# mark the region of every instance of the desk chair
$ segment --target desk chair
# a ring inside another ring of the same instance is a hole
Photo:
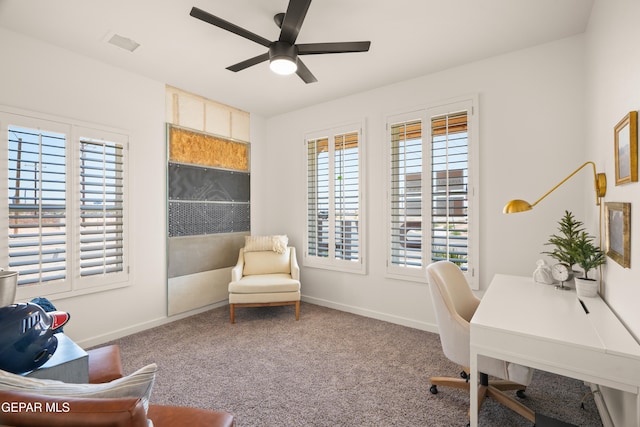
[[[429,286],[434,306],[443,351],[447,358],[463,367],[460,378],[438,377],[431,377],[431,393],[436,394],[438,385],[463,389],[469,391],[470,341],[470,321],[480,301],[472,292],[460,268],[450,261],[439,261],[427,266]],[[536,421],[534,412],[515,399],[502,392],[506,390],[518,390],[518,397],[524,398],[524,392],[532,377],[532,370],[527,367],[490,358],[482,357],[478,362],[478,369],[481,373],[478,383],[478,411],[485,397],[490,397],[534,423]],[[503,379],[489,382],[489,376]]]

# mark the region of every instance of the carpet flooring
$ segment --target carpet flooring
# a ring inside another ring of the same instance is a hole
[[[302,303],[300,321],[295,321],[293,307],[248,308],[236,310],[236,325],[229,324],[228,307],[222,307],[114,341],[120,345],[125,372],[129,373],[154,361],[159,367],[150,403],[189,406],[228,411],[236,416],[237,427],[264,426],[274,427],[373,426],[466,426],[469,402],[468,393],[443,387],[434,395],[429,392],[429,376],[459,376],[460,368],[445,358],[436,334],[306,303]],[[602,426],[592,397],[587,395],[583,410],[580,404],[588,389],[582,382],[536,370],[531,384],[527,390],[527,397],[523,402],[538,413],[579,426]],[[532,426],[525,419],[489,399],[483,405],[480,415],[480,426]]]

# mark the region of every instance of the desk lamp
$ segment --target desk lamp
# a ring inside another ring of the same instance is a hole
[[[601,200],[606,194],[606,185],[607,185],[605,173],[596,173],[596,168],[595,163],[588,161],[579,167],[532,204],[529,203],[523,200],[517,199],[509,201],[503,209],[503,213],[508,214],[513,213],[517,213],[530,210],[550,194],[575,175],[575,174],[588,165],[593,166],[594,186],[596,194],[596,205],[600,206]]]

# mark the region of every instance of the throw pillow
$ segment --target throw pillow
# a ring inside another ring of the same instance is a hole
[[[61,381],[26,377],[0,370],[0,389],[32,393],[50,396],[100,398],[141,398],[146,412],[148,410],[149,400],[158,366],[154,363],[146,366],[129,375],[107,383],[95,384],[85,384],[65,383]]]
[[[286,251],[288,243],[288,237],[285,235],[277,235],[273,236],[273,251],[277,252],[278,254],[282,254]]]
[[[273,251],[281,254],[285,252],[288,244],[288,237],[285,235],[270,235],[266,236],[245,236],[245,243],[244,250],[245,252],[264,251]]]

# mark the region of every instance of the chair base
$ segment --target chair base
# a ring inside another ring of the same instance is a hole
[[[535,412],[513,398],[503,393],[503,391],[510,390],[517,390],[520,397],[527,387],[511,381],[501,380],[494,380],[489,382],[485,374],[481,374],[481,380],[478,386],[478,412],[480,409],[485,397],[489,397],[535,424]],[[470,383],[468,378],[438,377],[431,377],[430,381],[432,385],[431,390],[433,394],[437,393],[435,386],[440,385],[470,391]],[[464,372],[469,373],[465,370]]]
[[[231,324],[235,324],[235,307],[267,307],[280,306],[295,305],[295,318],[297,322],[300,317],[300,300],[296,301],[275,302],[257,303],[230,303],[230,318]]]

